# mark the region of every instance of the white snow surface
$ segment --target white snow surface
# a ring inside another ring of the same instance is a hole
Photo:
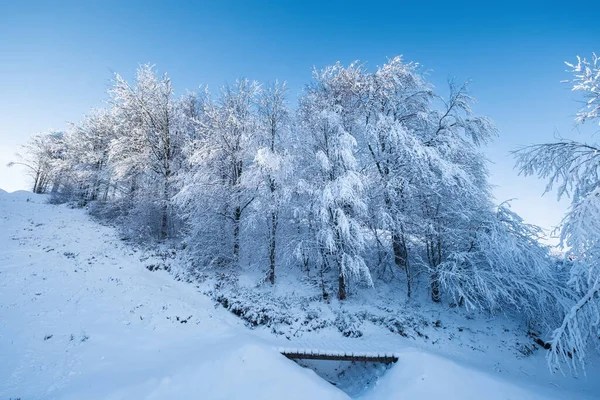
[[[164,271],[149,272],[140,261],[140,254],[121,243],[113,229],[93,223],[82,211],[44,204],[44,197],[17,193],[0,197],[0,398],[43,399],[282,399],[344,399],[346,395],[317,376],[313,371],[301,368],[249,334],[226,311],[216,309],[208,298],[197,293],[193,285],[175,281]]]
[[[310,341],[295,345],[248,330],[237,318],[214,304],[192,284],[175,281],[166,271],[150,271],[144,267],[144,253],[121,241],[115,230],[92,221],[83,210],[46,204],[46,197],[25,192],[6,193],[0,190],[0,400],[23,399],[348,399],[348,395],[307,369],[279,355],[278,347],[311,349]],[[349,349],[353,351],[393,351],[401,359],[370,388],[357,396],[366,399],[577,399],[596,398],[588,391],[569,391],[521,379],[511,379],[422,350],[394,344],[391,348],[384,343],[364,337],[359,341],[341,343],[325,337],[320,347],[334,352]]]

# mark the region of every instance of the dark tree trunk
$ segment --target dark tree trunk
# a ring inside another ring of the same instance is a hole
[[[36,173],[34,180],[33,191],[33,193],[39,193],[38,191],[38,187],[40,178],[40,174],[39,169]]]
[[[430,265],[432,266],[433,272],[430,277],[431,281],[431,294],[433,302],[440,302],[441,298],[439,276],[439,266],[442,262],[441,247],[441,241],[439,237],[437,239],[437,243],[428,243],[428,251],[430,258]]]
[[[243,162],[237,159],[234,163],[233,179],[232,180],[233,187],[236,192],[236,198],[237,203],[234,210],[233,219],[233,250],[234,264],[239,265],[240,243],[240,224],[242,212],[243,210],[241,202],[240,194],[241,194],[239,185],[241,184],[242,175],[243,169]]]
[[[161,227],[161,239],[164,240],[168,237],[168,213],[167,204],[165,203],[162,208]]]
[[[405,239],[403,234],[400,234],[394,230],[392,233],[392,242],[394,257],[394,261],[397,267],[401,269],[405,270],[407,281],[407,296],[411,298],[411,276],[410,269],[408,261],[408,252]]]
[[[169,176],[170,174],[167,170],[167,175],[165,176],[164,183],[162,204],[161,217],[161,240],[165,240],[168,236],[168,223],[169,187]]]
[[[275,281],[275,274],[276,240],[276,233],[277,229],[278,219],[277,211],[273,209],[271,212],[271,217],[269,235],[270,233],[269,250],[269,260],[270,264],[269,275],[269,279],[270,283],[274,285]],[[276,184],[272,176],[269,180],[269,186],[271,194],[271,206],[274,207],[276,203],[275,198]],[[271,150],[274,151],[274,133],[271,145]]]
[[[440,291],[440,282],[439,267],[442,262],[442,242],[438,236],[437,243],[437,248],[432,247],[432,251],[434,262],[434,271],[431,277],[431,298],[434,302],[438,303],[443,300]]]
[[[346,285],[345,280],[343,274],[340,273],[338,279],[338,299],[341,300],[345,300],[347,296],[346,289]]]
[[[233,247],[234,263],[237,264],[239,263],[240,241],[239,242],[241,211],[241,207],[237,206],[234,211],[234,217],[233,224],[234,222],[233,231],[233,241],[234,239]]]
[[[273,284],[275,283],[275,266],[276,244],[276,236],[277,216],[275,212],[271,212],[271,217],[270,242],[269,245],[269,259],[270,263],[269,278],[270,283]]]
[[[431,291],[432,301],[439,303],[441,300],[440,287],[439,278],[437,273],[434,273],[431,277]]]
[[[338,279],[338,299],[341,300],[345,300],[347,297],[347,292],[346,283],[342,268],[342,264],[341,260],[338,260],[338,274],[339,272]]]
[[[321,264],[319,273],[320,273],[321,284],[322,294],[324,300],[327,301],[329,297],[329,295],[326,289],[324,273],[325,265],[324,263],[322,264]]]
[[[47,182],[46,181],[47,177],[45,174],[41,174],[38,180],[36,192],[37,194],[41,194],[45,193],[46,189]]]
[[[164,240],[168,237],[168,217],[170,198],[170,178],[172,173],[171,168],[171,160],[172,156],[171,149],[171,142],[170,121],[168,108],[165,108],[165,118],[163,135],[163,143],[164,159],[163,163],[164,169],[164,175],[163,198],[161,224],[161,239]],[[168,103],[168,96],[167,101]]]

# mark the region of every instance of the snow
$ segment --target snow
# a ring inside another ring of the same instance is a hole
[[[348,398],[345,394],[321,379],[312,371],[303,369],[248,334],[230,314],[215,308],[208,298],[198,294],[192,285],[174,281],[165,271],[149,272],[140,261],[140,253],[124,245],[113,230],[90,221],[83,211],[44,204],[45,197],[20,192],[15,194],[0,193],[0,359],[0,399],[182,399],[189,398],[224,399],[260,398],[267,399],[337,399]]]
[[[414,349],[410,349],[399,355],[403,362],[398,364],[379,380],[373,390],[362,398],[365,400],[420,399],[432,399],[495,400],[518,399],[522,400],[545,399],[575,399],[572,394],[546,390],[540,391],[539,387],[531,388],[517,386],[512,383],[503,380],[458,364],[443,358]]]
[[[358,387],[357,379],[366,374],[368,366],[354,368],[339,379],[355,384],[350,395],[370,400],[414,399],[592,399],[594,386],[582,378],[580,382],[587,391],[572,391],[574,385],[557,388],[526,376],[502,375],[488,369],[438,355],[429,350],[410,348],[402,341],[389,341],[389,336],[371,337],[369,330],[359,339],[336,338],[323,332],[292,342],[266,335],[264,331],[250,331],[232,314],[217,306],[193,284],[176,281],[165,270],[150,271],[146,268],[150,255],[122,241],[115,230],[92,221],[83,210],[46,204],[46,197],[25,192],[7,193],[0,190],[0,399],[210,399],[347,399],[348,395],[316,374],[279,354],[280,349],[331,353],[394,353],[400,360],[390,368],[377,370],[368,386]]]

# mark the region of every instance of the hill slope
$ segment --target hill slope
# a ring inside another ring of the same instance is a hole
[[[12,398],[31,399],[307,399],[343,399],[349,396],[316,375],[279,355],[265,336],[259,337],[244,327],[240,321],[199,293],[193,285],[175,281],[164,271],[149,272],[144,266],[145,254],[121,242],[113,229],[98,224],[88,218],[83,210],[45,204],[45,198],[25,192],[0,193],[0,359],[0,400]],[[374,389],[360,395],[370,399],[418,398],[485,398],[502,399],[587,398],[582,394],[526,387],[419,350],[406,349],[398,364],[379,380]]]
[[[0,399],[17,398],[27,399],[48,398],[90,399],[195,398],[217,399],[252,398],[320,398],[324,399],[347,398],[344,394],[318,377],[312,371],[303,369],[247,335],[225,311],[215,309],[208,299],[196,293],[193,286],[175,281],[165,272],[148,272],[139,260],[140,254],[122,244],[113,230],[90,221],[83,211],[42,204],[43,198],[25,193],[0,194],[0,355]]]

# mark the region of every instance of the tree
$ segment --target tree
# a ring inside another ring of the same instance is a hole
[[[498,133],[488,118],[473,114],[468,87],[451,82],[449,98],[438,97],[417,63],[406,63],[397,56],[372,72],[356,62],[345,67],[338,63],[314,72],[312,82],[305,88],[295,112],[290,111],[285,83],[263,86],[243,78],[214,98],[206,91],[176,98],[169,77],[158,76],[151,65],[140,65],[133,85],[116,74],[108,108],[92,112],[65,134],[38,136],[29,145],[28,160],[36,191],[52,190],[81,205],[90,204],[90,211],[116,222],[128,237],[175,239],[176,228],[183,227],[190,260],[195,267],[218,266],[235,277],[243,267],[257,265],[268,270],[264,279],[274,285],[280,266],[292,261],[291,248],[305,273],[317,271],[325,299],[333,286],[340,301],[350,296],[352,284],[373,286],[372,270],[405,274],[408,297],[414,294],[421,275],[434,301],[441,301],[444,294],[460,306],[481,308],[491,311],[508,307],[524,311],[530,318],[536,311],[573,300],[572,291],[560,287],[561,273],[547,257],[547,249],[537,243],[537,231],[505,207],[496,208],[489,189],[487,163],[480,148]],[[568,163],[572,154],[586,177],[578,193],[596,190],[595,146],[576,147],[569,152],[552,153],[544,163]],[[573,241],[573,248],[579,249],[573,271],[591,260],[589,243]],[[587,307],[596,300],[595,282],[575,282]],[[586,68],[579,67],[579,86],[596,93]],[[583,217],[576,217],[572,230],[591,229]],[[583,214],[591,212],[593,202],[579,208]],[[586,120],[598,112],[588,109]]]
[[[598,144],[562,140],[554,143],[548,143],[525,147],[515,152],[517,167],[521,173],[527,176],[534,175],[548,181],[546,192],[556,188],[559,198],[563,196],[571,197],[571,206],[561,224],[561,244],[567,248],[567,263],[570,268],[570,278],[568,284],[574,295],[573,301],[565,308],[563,320],[559,327],[554,330],[550,343],[552,348],[548,359],[551,366],[560,368],[560,361],[567,361],[572,368],[578,360],[583,366],[589,344],[598,343],[596,339],[600,334],[600,261],[597,255],[600,250],[600,181],[599,177],[600,157]],[[586,101],[576,116],[576,123],[592,122],[600,124],[600,61],[595,54],[591,61],[578,58],[578,64],[568,64],[574,76],[572,83],[574,91],[582,92]]]
[[[110,144],[116,137],[116,122],[112,110],[98,109],[86,116],[80,124],[73,124],[64,136],[65,148],[65,155],[62,167],[67,177],[64,182],[61,194],[80,201],[84,204],[90,201],[107,200],[112,178],[112,167],[109,161]]]
[[[450,82],[450,94],[448,100],[442,99],[443,107],[439,110],[434,110],[429,114],[427,127],[424,131],[423,144],[427,150],[424,153],[435,178],[419,191],[424,230],[422,236],[426,249],[426,262],[428,266],[430,277],[431,298],[435,303],[441,301],[439,270],[446,257],[459,246],[469,246],[467,239],[471,226],[470,222],[483,208],[491,206],[491,195],[489,187],[486,160],[477,148],[497,135],[497,130],[487,117],[474,115],[470,106],[475,100],[470,96],[466,85],[458,86]]]
[[[583,123],[588,120],[593,122],[597,120],[600,121],[600,58],[594,53],[591,60],[578,58],[577,64],[565,63],[570,67],[574,77],[573,82],[573,91],[582,92],[582,96],[586,100],[583,107],[578,112],[576,118],[576,122]]]
[[[285,184],[289,170],[289,156],[285,146],[289,144],[286,140],[290,132],[290,118],[286,96],[288,91],[285,82],[281,84],[277,81],[264,89],[258,98],[258,114],[260,126],[259,148],[254,159],[255,172],[257,176],[257,182],[263,202],[258,202],[265,205],[269,215],[267,224],[268,235],[269,270],[267,278],[271,284],[275,284],[275,271],[277,251],[277,237],[280,213],[287,196]]]
[[[408,249],[408,236],[413,228],[419,225],[412,200],[418,190],[418,186],[427,182],[430,172],[424,156],[425,152],[417,133],[423,125],[423,118],[429,112],[433,95],[430,87],[419,73],[417,64],[403,62],[401,57],[395,57],[372,74],[366,76],[366,92],[363,96],[363,118],[365,126],[363,144],[369,150],[364,152],[362,162],[369,173],[370,191],[372,193],[370,209],[378,223],[374,231],[376,235],[380,228],[388,230],[390,234],[391,249],[395,266],[405,272],[407,284],[407,296],[411,296],[411,284],[412,280]]]
[[[301,133],[305,139],[305,154],[308,160],[312,155],[313,161],[304,168],[305,187],[311,212],[314,222],[313,226],[315,241],[322,265],[321,270],[327,270],[332,264],[336,267],[338,284],[337,297],[341,300],[346,299],[348,292],[348,284],[351,278],[372,284],[370,273],[362,255],[365,244],[365,229],[364,216],[366,212],[366,204],[364,194],[364,177],[360,171],[356,160],[357,142],[352,133],[354,120],[353,113],[357,104],[353,81],[360,76],[360,67],[354,64],[345,69],[339,63],[322,71],[313,73],[313,83],[307,87],[300,102],[299,123]]]
[[[57,163],[64,155],[64,150],[63,139],[64,133],[59,131],[53,131],[36,134],[32,137],[26,145],[22,146],[23,150],[22,154],[17,154],[18,161],[9,162],[8,166],[20,165],[25,167],[33,181],[32,189],[33,193],[39,194],[46,193],[51,182],[55,185],[59,183],[60,177],[58,173]]]
[[[171,81],[166,74],[161,77],[156,76],[152,65],[143,64],[137,70],[135,85],[131,86],[121,75],[115,74],[114,85],[109,91],[119,126],[119,137],[111,144],[111,158],[116,168],[117,178],[125,179],[133,192],[137,192],[139,184],[144,184],[150,193],[142,194],[140,199],[148,200],[160,210],[159,236],[162,240],[167,238],[169,231],[170,200],[173,194],[172,182],[175,154],[180,151],[181,146],[180,137],[182,133],[176,123],[180,121]],[[160,187],[156,185],[156,177],[160,183]]]
[[[257,82],[243,79],[236,82],[235,86],[227,86],[222,89],[220,102],[214,103],[208,95],[204,101],[202,116],[197,122],[198,138],[187,145],[188,164],[181,176],[182,186],[176,198],[197,238],[203,239],[203,257],[212,264],[239,264],[241,243],[240,234],[242,219],[246,211],[256,197],[257,186],[246,178],[246,171],[250,166],[256,153],[256,143],[259,126],[256,103],[261,90]]]
[[[540,243],[543,233],[539,227],[525,223],[517,214],[510,210],[510,203],[503,203],[494,210],[483,209],[471,218],[472,229],[468,238],[468,247],[454,249],[439,267],[440,282],[458,304],[463,303],[468,308],[484,309],[491,312],[504,311],[511,309],[521,312],[532,322],[545,323],[560,311],[560,306],[569,300],[569,292],[563,285],[561,270],[551,257],[547,247]]]

